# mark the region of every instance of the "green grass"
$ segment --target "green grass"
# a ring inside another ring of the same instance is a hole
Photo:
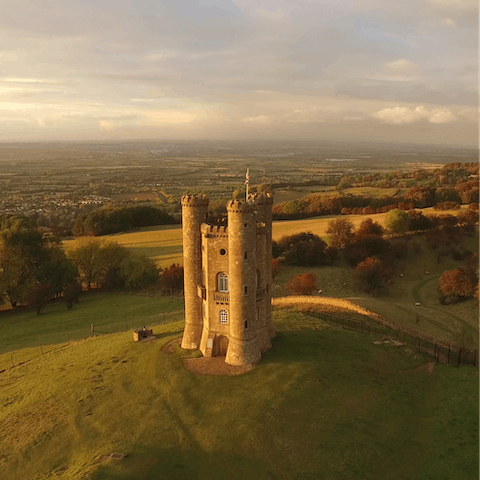
[[[11,363],[10,355],[5,353],[27,348],[31,350],[23,350],[14,354],[14,362],[18,363],[41,353],[40,343],[45,353],[55,345],[67,342],[66,332],[70,341],[78,340],[89,336],[91,323],[95,325],[95,330],[98,334],[124,330],[140,326],[159,323],[165,320],[179,319],[183,318],[183,297],[155,296],[103,293],[92,291],[81,295],[79,303],[74,305],[73,310],[67,310],[65,302],[61,302],[47,306],[41,315],[37,315],[35,310],[25,308],[18,311],[8,311],[0,313],[0,369],[8,367]]]
[[[275,311],[274,319],[278,334],[273,347],[250,373],[236,377],[195,376],[183,368],[180,358],[187,353],[178,349],[172,355],[160,350],[165,342],[180,335],[183,327],[181,322],[159,326],[156,330],[157,342],[133,343],[130,332],[99,337],[48,354],[38,360],[0,374],[0,463],[3,478],[13,480],[57,478],[59,469],[68,467],[60,477],[69,479],[120,480],[229,478],[234,479],[425,480],[478,479],[478,370],[472,367],[455,368],[437,364],[433,375],[415,368],[425,363],[425,358],[388,345],[374,345],[372,337],[328,327],[297,312]],[[98,458],[113,452],[129,453],[123,460],[99,463]]]
[[[479,309],[478,302],[474,299],[450,305],[440,305],[438,298],[438,278],[446,270],[450,270],[462,266],[462,262],[456,261],[448,256],[438,257],[437,252],[429,248],[421,236],[417,236],[412,239],[420,243],[422,250],[418,255],[410,249],[407,257],[397,263],[393,283],[384,296],[376,298],[366,294],[356,288],[353,277],[353,269],[340,261],[333,266],[309,268],[305,267],[284,267],[275,279],[274,296],[288,295],[283,286],[295,275],[306,272],[314,273],[317,277],[318,284],[323,296],[350,299],[356,303],[395,321],[399,324],[421,331],[438,339],[469,348],[478,348],[478,327]],[[463,238],[462,243],[464,247],[473,251],[478,251],[478,235]],[[415,306],[415,302],[420,302],[421,306]]]

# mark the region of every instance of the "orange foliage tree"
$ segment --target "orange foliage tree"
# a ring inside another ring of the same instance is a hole
[[[316,275],[309,273],[305,273],[297,275],[290,280],[285,287],[285,290],[290,291],[294,295],[310,295],[317,291],[317,280]]]

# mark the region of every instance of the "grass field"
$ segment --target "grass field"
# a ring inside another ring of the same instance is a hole
[[[478,304],[474,299],[454,305],[443,306],[439,304],[437,292],[438,278],[446,270],[456,268],[462,264],[447,257],[437,258],[437,254],[428,248],[421,236],[414,239],[422,244],[422,253],[418,256],[412,254],[398,264],[394,282],[387,296],[374,298],[355,289],[352,278],[353,269],[340,263],[333,267],[309,268],[285,268],[274,282],[279,285],[275,291],[275,295],[285,296],[283,288],[287,281],[296,274],[308,271],[316,274],[324,295],[343,298],[351,298],[356,302],[401,324],[424,332],[434,337],[467,347],[478,347]],[[182,263],[182,245],[181,230],[179,226],[165,226],[124,234],[113,235],[107,237],[135,251],[141,251],[154,258],[162,267],[169,266],[172,262]],[[337,217],[331,216],[289,221],[273,222],[273,238],[278,241],[282,236],[303,232],[311,232],[328,240],[326,232],[329,221]],[[478,251],[478,233],[473,237],[466,237],[463,244],[472,251]],[[368,217],[363,215],[351,215],[347,217],[357,226]],[[385,214],[370,215],[376,221],[384,224]],[[67,250],[75,245],[75,240],[65,242]],[[439,213],[430,208],[424,209],[424,213]],[[415,302],[420,302],[422,306],[415,306]],[[442,213],[456,213],[454,210]]]
[[[439,276],[446,270],[457,268],[461,263],[448,256],[437,257],[436,252],[428,248],[423,238],[419,237],[414,239],[421,245],[422,251],[417,255],[410,250],[408,256],[397,263],[394,281],[384,296],[376,298],[359,291],[354,284],[352,268],[339,262],[335,266],[313,267],[290,267],[282,269],[275,279],[274,296],[282,296],[288,294],[284,289],[285,284],[296,274],[307,272],[313,273],[317,276],[318,284],[323,296],[349,299],[356,303],[397,322],[399,324],[421,331],[438,339],[469,348],[478,348],[478,327],[479,309],[478,302],[474,299],[451,305],[443,305],[439,303],[437,290]],[[478,235],[464,238],[463,245],[473,251],[478,250]],[[415,302],[420,302],[421,306],[415,306]]]
[[[332,328],[296,312],[274,311],[274,320],[278,333],[274,346],[251,372],[237,377],[196,376],[182,368],[181,357],[187,353],[178,349],[172,354],[163,353],[161,346],[182,333],[182,321],[156,328],[157,342],[133,343],[130,333],[102,336],[53,352],[38,360],[0,374],[0,464],[3,479],[14,480],[58,478],[103,480],[150,479],[198,479],[217,478],[244,479],[415,480],[478,479],[478,370],[472,367],[455,368],[437,364],[432,375],[421,366],[426,360],[403,349],[384,344],[374,346],[372,337]],[[102,457],[115,452],[128,453],[125,459],[101,461]]]
[[[22,309],[15,311],[4,311],[0,313],[0,370],[11,366],[13,352],[13,360],[15,364],[34,358],[55,348],[69,341],[80,340],[90,335],[90,325],[94,324],[95,332],[99,334],[123,330],[184,318],[183,297],[154,296],[102,293],[93,291],[82,295],[78,304],[71,310],[67,310],[65,302],[48,305],[40,316],[34,309]]]
[[[181,225],[167,225],[166,226],[146,227],[133,232],[104,236],[103,239],[116,242],[136,252],[141,252],[154,259],[159,266],[167,267],[174,263],[183,264],[182,251],[182,236]],[[338,216],[324,216],[305,219],[273,222],[273,240],[279,240],[282,236],[305,232],[311,232],[329,241],[326,232],[329,222]],[[369,216],[379,223],[384,224],[386,213],[365,216],[361,215],[350,215],[346,217],[357,226]],[[74,240],[67,240],[63,242],[67,252],[84,240],[84,236]],[[431,208],[421,210],[426,214],[439,213]],[[458,211],[446,211],[440,213],[458,213]]]

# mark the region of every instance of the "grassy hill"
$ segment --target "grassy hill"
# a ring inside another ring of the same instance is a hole
[[[155,328],[158,340],[146,343],[132,343],[131,332],[98,337],[52,352],[37,360],[0,374],[0,466],[3,478],[10,480],[38,480],[50,478],[107,480],[136,479],[277,479],[382,480],[469,479],[478,478],[478,370],[472,367],[455,368],[437,364],[432,375],[424,368],[425,358],[389,344],[374,345],[372,336],[332,328],[299,313],[280,310],[273,313],[278,334],[273,347],[250,373],[236,377],[197,376],[184,369],[180,358],[187,353],[178,349],[171,355],[161,350],[162,345],[181,334],[183,323],[179,322]],[[104,460],[105,456],[115,452],[128,453],[123,460]]]

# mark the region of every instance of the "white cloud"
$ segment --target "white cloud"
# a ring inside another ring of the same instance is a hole
[[[403,124],[407,124],[423,120],[436,124],[452,122],[456,120],[456,116],[451,110],[444,108],[429,109],[424,106],[419,106],[415,108],[401,107],[386,108],[373,114],[374,117],[384,123],[398,125]]]

